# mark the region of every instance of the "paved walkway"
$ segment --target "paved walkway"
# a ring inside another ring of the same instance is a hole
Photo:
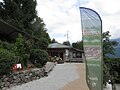
[[[78,71],[79,78],[71,82],[64,86],[63,90],[89,90],[89,89],[86,83],[86,77],[85,68],[85,64],[81,63],[82,64],[76,64],[77,68],[77,73]]]
[[[24,84],[20,86],[17,86],[10,89],[11,90],[89,90],[85,82],[85,71],[84,64],[67,63],[66,63],[64,64],[58,64],[54,67],[53,71],[51,71],[49,75],[47,76],[49,77],[40,78],[42,79],[37,80]]]

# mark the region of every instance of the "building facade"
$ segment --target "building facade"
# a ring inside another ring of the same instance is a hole
[[[79,62],[83,62],[83,51],[72,47],[73,46],[69,46],[58,43],[51,43],[53,44],[49,44],[48,49],[48,53],[50,57],[60,57],[63,61],[67,62],[65,61],[73,62],[71,61]]]

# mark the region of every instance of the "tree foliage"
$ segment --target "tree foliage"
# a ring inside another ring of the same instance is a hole
[[[119,44],[115,41],[110,41],[111,34],[110,36],[109,32],[110,33],[109,31],[105,32],[103,34],[103,56],[106,57],[107,57],[107,54],[116,54],[114,53],[115,51],[115,46],[117,46]]]
[[[4,0],[0,1],[0,19],[17,28],[23,31],[28,33],[32,36],[33,36],[38,39],[37,40],[31,39],[33,40],[29,40],[26,37],[19,34],[17,39],[16,40],[15,44],[14,42],[14,47],[12,53],[13,51],[18,58],[18,60],[20,63],[24,62],[24,61],[26,58],[29,59],[29,56],[32,54],[36,56],[36,58],[41,65],[45,64],[45,63],[47,60],[47,50],[46,52],[49,42],[51,41],[48,33],[47,32],[46,26],[42,18],[38,17],[37,14],[36,7],[37,3],[36,0]],[[31,51],[33,51],[30,49],[32,49],[36,50],[32,53]],[[30,45],[29,41],[33,42],[32,43],[32,45]],[[7,50],[9,50],[8,48]],[[27,62],[26,60],[25,62]]]
[[[109,33],[111,32],[108,31],[106,32],[104,32],[103,35],[103,60],[104,62],[103,67],[104,65],[103,72],[104,76],[103,77],[103,82],[106,86],[106,82],[108,82],[108,80],[111,80],[112,86],[114,86],[114,79],[115,79],[113,75],[114,74],[117,72],[112,70],[114,69],[111,68],[113,68],[111,63],[114,62],[112,58],[112,60],[106,55],[109,54],[113,54],[114,56],[115,52],[114,54],[115,49],[115,45],[116,46],[119,44],[115,41],[111,41],[110,38],[111,35]]]
[[[39,41],[34,44],[38,45],[39,44],[38,48],[39,47],[41,47],[41,49],[47,49],[47,47],[50,42],[51,41],[48,33],[47,34],[47,29],[44,27],[46,26],[43,21],[40,17],[36,17],[36,21],[32,24],[32,29],[34,30],[33,35],[39,39]]]
[[[0,19],[1,19],[13,26],[18,28],[19,29],[24,31],[39,39],[39,40],[43,42],[39,43],[42,45],[44,44],[45,46],[44,46],[46,50],[46,45],[47,45],[49,44],[50,40],[49,34],[47,33],[47,29],[44,27],[46,26],[44,22],[41,18],[37,16],[36,6],[37,4],[36,0],[2,0],[4,1],[0,1]],[[44,38],[45,41],[43,41],[43,38]]]
[[[54,37],[51,41],[51,43],[57,43],[57,42]]]
[[[0,75],[8,74],[12,71],[13,63],[14,65],[16,61],[15,54],[16,53],[11,52],[6,49],[2,48],[0,48]]]
[[[73,47],[78,49],[83,50],[83,41],[78,41],[74,43],[72,43],[72,45]]]
[[[24,29],[31,30],[31,22],[33,22],[37,14],[36,9],[35,11],[36,7],[36,0],[2,0],[4,1],[0,2],[0,18],[7,22],[8,23],[20,29]]]
[[[18,58],[18,63],[22,62],[24,54],[26,53],[25,50],[24,45],[23,36],[20,34],[19,34],[17,39],[16,40],[14,47],[14,51],[16,55]]]
[[[35,44],[33,48],[36,49],[40,49],[47,50],[47,48],[49,43],[47,39],[45,38],[41,38],[39,41],[35,42]]]
[[[43,67],[41,66],[45,65],[48,60],[48,53],[46,51],[39,49],[33,49],[31,52],[30,57],[30,61],[38,67]]]
[[[67,45],[70,46],[70,42],[69,41],[65,41],[64,40],[63,45]]]

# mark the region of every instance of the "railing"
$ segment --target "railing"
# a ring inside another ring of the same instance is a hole
[[[68,61],[73,62],[83,62],[83,59],[81,58],[72,58]]]

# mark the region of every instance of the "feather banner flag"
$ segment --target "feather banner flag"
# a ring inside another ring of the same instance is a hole
[[[81,21],[82,31],[82,35],[84,51],[85,56],[86,70],[86,80],[88,85],[90,89],[91,90],[103,90],[103,55],[102,48],[103,50],[102,45],[103,47],[102,42],[102,21],[98,13],[95,11],[91,9],[83,7],[80,7]]]

